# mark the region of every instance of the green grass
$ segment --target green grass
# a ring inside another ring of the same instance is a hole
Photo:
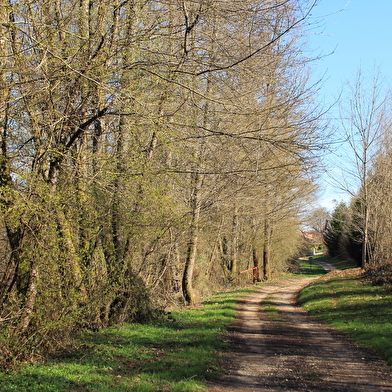
[[[273,296],[267,296],[261,303],[261,305],[267,317],[271,320],[278,321],[282,321],[283,319],[282,315],[278,312],[277,307],[273,300]]]
[[[151,324],[126,324],[120,327],[112,327],[99,332],[86,334],[77,341],[77,349],[55,354],[47,362],[31,366],[26,366],[17,371],[9,373],[0,373],[0,391],[5,392],[15,391],[36,392],[72,391],[77,392],[133,392],[169,391],[188,392],[204,391],[207,381],[219,375],[221,353],[227,349],[224,334],[226,327],[233,319],[238,298],[255,290],[254,286],[238,291],[219,293],[204,303],[200,308],[180,310],[172,313],[169,317]]]
[[[299,260],[300,266],[300,271],[299,275],[316,276],[325,274],[330,271],[326,271],[321,267],[312,261],[319,261],[326,262],[332,265],[338,269],[338,270],[342,270],[349,269],[356,267],[356,265],[349,261],[344,259],[336,258],[332,258],[328,255],[324,255],[320,254],[321,255],[316,255],[304,258]]]
[[[0,373],[0,391],[5,392],[17,391],[32,392],[122,392],[205,391],[208,380],[216,378],[221,372],[220,363],[223,354],[228,348],[225,338],[226,327],[233,321],[238,299],[261,286],[253,286],[246,289],[220,293],[210,298],[197,308],[179,310],[159,321],[147,324],[127,324],[84,335],[77,341],[74,349],[57,353],[44,363],[23,367],[19,370],[8,373]],[[332,273],[324,276],[302,291],[299,298],[302,305],[314,316],[320,317],[323,321],[351,336],[361,344],[372,347],[392,365],[392,294],[382,287],[375,287],[363,282],[356,276],[336,276]],[[261,304],[269,317],[279,320],[279,314],[271,298],[267,297]],[[321,275],[325,273],[314,265],[309,273]]]
[[[317,255],[312,257],[314,258],[314,259],[319,261],[323,261],[331,264],[340,270],[344,270],[354,268],[356,267],[355,263],[346,259],[344,259],[336,257],[332,258],[331,256],[327,255]]]
[[[300,268],[300,273],[296,275],[307,276],[315,276],[324,275],[326,272],[322,267],[312,262],[307,258],[308,259],[301,259],[299,260]],[[315,256],[312,257],[315,258]]]
[[[360,344],[373,349],[386,360],[388,364],[392,366],[392,294],[386,288],[372,285],[361,280],[360,276],[348,273],[342,276],[327,275],[302,290],[299,297],[299,302],[311,315],[319,318],[324,322],[346,334]]]

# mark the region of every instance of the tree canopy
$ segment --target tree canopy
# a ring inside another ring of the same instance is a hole
[[[285,269],[285,261],[296,252],[300,214],[313,187],[315,154],[320,148],[320,112],[315,106],[307,68],[308,60],[301,51],[304,26],[315,1],[138,0],[134,1],[95,0],[57,0],[49,2],[2,1],[1,29],[0,191],[2,258],[0,264],[0,346],[3,364],[39,349],[49,349],[78,328],[101,328],[113,323],[150,317],[158,305],[194,303],[199,296],[230,283],[240,284],[239,271],[258,265],[261,279],[269,279],[272,273]]]

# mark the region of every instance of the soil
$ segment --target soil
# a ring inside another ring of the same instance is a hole
[[[240,301],[236,320],[228,333],[231,349],[224,361],[225,373],[218,382],[210,385],[209,392],[291,391],[364,391],[368,392],[392,391],[392,377],[391,370],[369,350],[357,346],[346,337],[310,318],[303,309],[296,305],[296,298],[300,289],[316,278],[296,277],[269,286],[265,286]],[[269,318],[262,308],[261,303],[266,297],[271,298],[278,308],[281,320]]]

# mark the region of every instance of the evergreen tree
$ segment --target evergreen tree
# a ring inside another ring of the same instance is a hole
[[[331,220],[329,221],[326,229],[324,235],[324,242],[328,249],[329,254],[333,257],[338,256],[342,251],[342,240],[347,226],[348,220],[348,208],[345,203],[342,202],[336,206],[332,214]]]

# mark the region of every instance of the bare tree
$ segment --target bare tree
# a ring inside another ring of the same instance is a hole
[[[301,28],[315,2],[272,1],[134,1],[130,2],[58,0],[50,2],[3,2],[1,31],[0,196],[2,226],[7,242],[7,260],[1,265],[0,312],[12,312],[14,319],[4,328],[10,336],[24,338],[30,333],[35,333],[34,344],[43,345],[55,342],[57,330],[70,332],[79,325],[99,328],[114,322],[147,316],[151,299],[165,292],[179,294],[182,271],[183,297],[190,303],[197,300],[197,285],[202,286],[202,279],[222,283],[236,281],[238,270],[261,254],[266,277],[272,271],[280,230],[286,220],[293,229],[303,182],[317,146],[318,115],[311,105],[311,93],[299,44]],[[154,288],[154,295],[148,295],[148,288]]]
[[[368,251],[370,263],[369,267],[377,269],[390,265],[391,241],[391,225],[389,209],[391,204],[391,188],[392,184],[391,171],[391,162],[390,133],[386,132],[379,143],[379,148],[370,172],[368,186],[369,214],[369,227],[368,231],[369,243],[369,247]],[[389,273],[386,273],[385,279],[389,279]]]
[[[369,218],[371,214],[369,198],[369,183],[370,179],[369,174],[371,170],[380,140],[386,131],[387,113],[386,109],[387,97],[383,90],[381,77],[377,72],[373,77],[370,82],[367,83],[362,71],[359,70],[352,88],[348,106],[345,110],[342,110],[342,123],[346,139],[353,156],[353,168],[347,173],[358,187],[357,193],[351,185],[351,189],[346,189],[354,196],[358,197],[360,205],[360,229],[362,233],[362,256],[361,264],[364,269],[369,261]]]

